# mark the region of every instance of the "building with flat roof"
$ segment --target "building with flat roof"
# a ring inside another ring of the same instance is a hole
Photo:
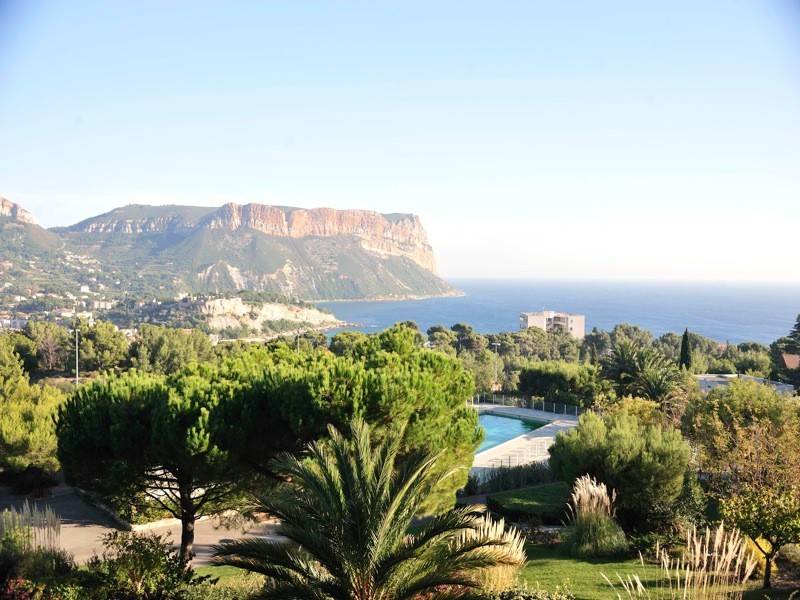
[[[779,392],[789,394],[794,394],[794,387],[790,384],[774,381],[763,378],[740,374],[699,374],[694,376],[702,392],[706,393],[718,387],[730,385],[731,382],[741,379],[745,380],[754,381],[763,385],[769,385]]]
[[[533,327],[549,332],[561,332],[566,333],[577,339],[582,340],[585,335],[585,316],[581,315],[563,312],[543,310],[538,312],[525,312],[520,315],[520,329],[525,329]]]

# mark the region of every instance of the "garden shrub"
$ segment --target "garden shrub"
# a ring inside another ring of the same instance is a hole
[[[561,525],[566,517],[565,510],[570,488],[562,481],[489,495],[486,501],[487,506],[490,511],[511,521],[539,525]]]
[[[88,598],[123,600],[182,600],[190,588],[210,581],[208,576],[197,576],[189,566],[179,558],[178,551],[173,549],[166,536],[138,534],[116,531],[104,536],[103,541],[106,550],[101,557],[92,557],[87,566],[91,582],[92,594],[87,594]]]
[[[40,467],[33,465],[29,465],[20,471],[9,473],[8,480],[12,487],[13,493],[21,495],[26,495],[38,492],[56,486],[58,482],[53,473]]]
[[[264,578],[253,574],[247,574],[232,580],[227,580],[223,583],[217,583],[207,582],[194,586],[187,591],[183,600],[247,600],[258,597],[264,586]]]
[[[598,367],[581,363],[572,363],[564,361],[542,361],[531,364],[520,372],[519,379],[519,389],[521,393],[535,397],[542,398],[548,402],[564,403],[586,407],[593,404],[596,396],[607,393],[609,386],[601,379]]]
[[[517,489],[545,483],[551,483],[554,479],[548,464],[544,462],[536,462],[528,464],[509,467],[497,467],[483,473],[474,484],[473,489],[477,489],[477,493],[490,493]]]
[[[568,432],[559,433],[550,451],[550,466],[555,476],[570,483],[584,474],[589,474],[618,493],[617,514],[622,525],[629,530],[653,530],[675,519],[678,500],[682,491],[690,454],[689,447],[677,430],[667,425],[644,424],[637,417],[624,411],[602,416],[592,413],[586,413],[580,417],[578,427]]]
[[[575,600],[574,594],[566,588],[558,588],[554,591],[550,591],[538,589],[533,590],[525,588],[513,588],[493,594],[487,597],[487,600]]]

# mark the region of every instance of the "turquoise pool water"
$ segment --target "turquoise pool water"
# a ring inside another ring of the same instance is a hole
[[[485,436],[483,441],[477,452],[481,452],[498,445],[502,443],[525,433],[537,429],[546,423],[527,421],[514,418],[489,414],[481,414],[478,421],[485,431]]]

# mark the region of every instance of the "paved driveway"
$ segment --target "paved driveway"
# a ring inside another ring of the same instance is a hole
[[[50,506],[61,519],[61,546],[73,555],[77,563],[85,562],[95,554],[101,554],[103,549],[101,540],[102,536],[116,529],[112,520],[99,510],[81,500],[72,488],[65,486],[55,487],[51,497],[30,503],[40,506]],[[209,563],[212,546],[226,539],[237,539],[245,537],[260,537],[272,535],[275,525],[269,524],[259,525],[246,532],[236,529],[227,529],[217,526],[213,519],[197,522],[195,529],[195,557],[192,564],[200,565]],[[26,499],[11,494],[8,488],[0,488],[0,510],[13,506],[20,508]],[[180,540],[180,525],[169,527],[162,527],[149,530],[154,533],[167,535],[177,544]]]

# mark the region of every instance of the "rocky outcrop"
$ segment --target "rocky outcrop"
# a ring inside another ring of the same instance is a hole
[[[327,208],[305,209],[270,206],[257,204],[238,205],[231,203],[208,215],[198,225],[207,229],[225,229],[234,231],[243,228],[249,228],[273,236],[295,238],[348,235],[357,237],[365,249],[381,254],[407,257],[431,272],[436,272],[433,252],[419,218],[409,214],[397,214],[387,215],[365,210],[339,210]]]
[[[18,222],[36,225],[36,221],[31,214],[20,206],[4,198],[0,197],[0,217],[6,217]]]
[[[294,323],[300,328],[309,328],[322,329],[339,326],[343,323],[330,313],[324,312],[312,307],[269,302],[257,304],[246,303],[240,298],[220,298],[205,301],[199,305],[198,310],[204,317],[210,329],[216,331],[231,327],[239,327],[243,326],[261,331],[265,325],[273,322]]]

